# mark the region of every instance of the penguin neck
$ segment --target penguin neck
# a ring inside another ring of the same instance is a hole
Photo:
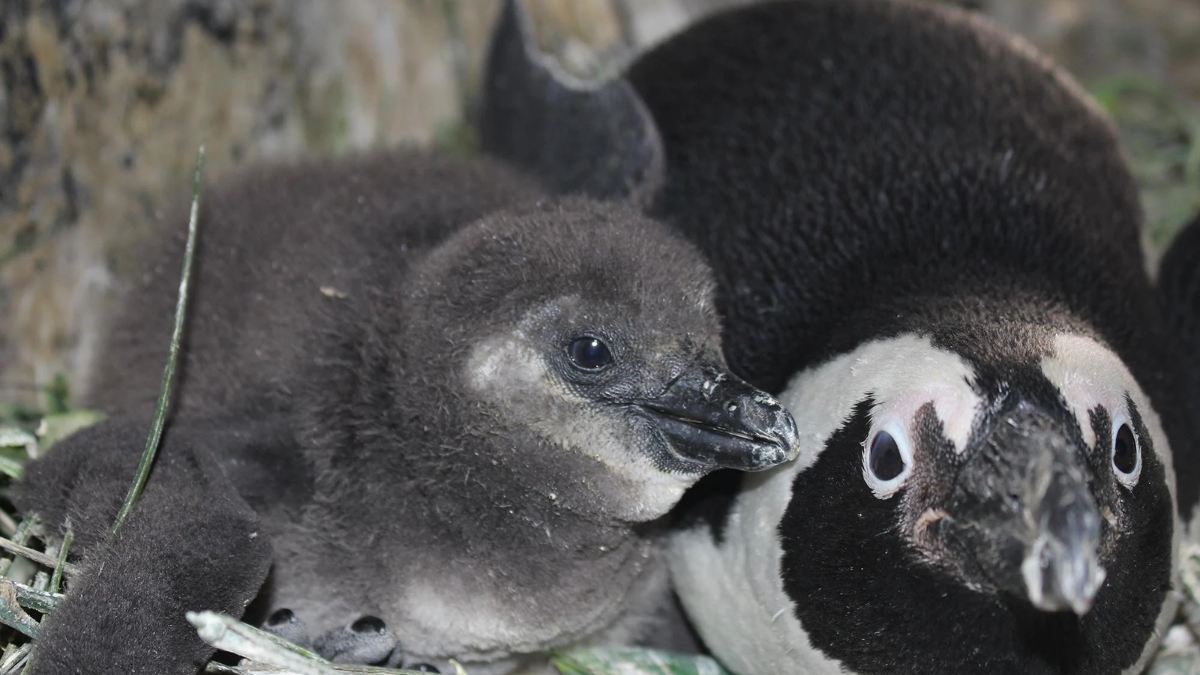
[[[371,552],[367,555],[323,555],[316,560],[336,560],[350,569],[328,570],[319,577],[350,579],[341,591],[356,606],[377,606],[385,618],[399,611],[414,618],[417,644],[441,614],[477,617],[462,645],[449,644],[444,655],[469,660],[493,660],[540,647],[569,645],[588,636],[612,634],[618,642],[640,637],[645,627],[637,623],[666,603],[665,566],[658,552],[663,529],[661,522],[635,524],[612,518],[589,502],[591,485],[605,478],[587,466],[551,464],[563,452],[507,427],[495,427],[497,421],[471,405],[436,422],[438,428],[459,430],[437,438],[424,432],[424,424],[379,431],[356,451],[362,459],[337,469],[332,480],[319,480],[317,505],[306,514],[307,538],[323,550]],[[511,644],[512,634],[537,635],[536,645]],[[643,618],[626,619],[632,608]]]
[[[321,401],[310,411],[315,422],[305,443],[316,470],[318,502],[336,505],[337,514],[347,514],[346,527],[369,539],[394,531],[408,537],[409,527],[392,528],[397,519],[419,519],[436,539],[452,532],[490,548],[551,555],[564,550],[614,551],[658,535],[656,523],[639,524],[622,517],[622,490],[603,464],[550,442],[534,430],[513,421],[501,410],[463,395],[451,370],[431,361],[409,366],[389,353],[387,358],[372,358],[368,350],[361,350],[363,361],[346,370],[360,375],[321,393]]]

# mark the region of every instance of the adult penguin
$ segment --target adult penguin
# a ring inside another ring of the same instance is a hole
[[[168,339],[182,239],[167,235],[150,247],[143,276],[132,280],[108,337],[94,402],[114,417],[75,435],[29,466],[14,499],[53,530],[71,524],[82,571],[37,636],[32,674],[194,674],[211,654],[184,615],[204,608],[239,616],[257,594],[277,633],[298,618],[319,637],[314,646],[332,660],[420,663],[459,659],[479,674],[544,663],[547,650],[577,644],[635,641],[651,637],[669,601],[659,522],[688,486],[713,468],[766,469],[796,455],[793,419],[772,398],[728,373],[721,356],[710,272],[699,253],[678,235],[625,206],[578,199],[548,200],[515,172],[498,164],[398,151],[353,158],[249,169],[205,192],[193,290],[171,423],[143,496],[118,534],[106,535],[138,461]],[[355,641],[338,632],[343,628],[390,639]]]
[[[623,78],[595,86],[567,81],[532,50],[517,2],[506,3],[490,53],[480,126],[484,149],[528,168],[554,190],[638,196],[703,249],[716,269],[727,359],[738,374],[778,395],[795,415],[803,444],[798,461],[763,475],[716,479],[695,497],[673,542],[672,569],[679,593],[706,644],[735,672],[829,674],[1131,674],[1143,669],[1177,606],[1171,589],[1182,514],[1191,514],[1200,495],[1195,421],[1186,414],[1178,365],[1142,259],[1139,197],[1110,123],[1069,77],[1025,45],[979,18],[949,7],[882,0],[798,0],[741,7],[709,17],[633,60]],[[618,172],[595,180],[586,166]]]

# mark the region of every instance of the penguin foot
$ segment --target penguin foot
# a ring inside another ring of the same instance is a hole
[[[402,661],[402,656],[397,639],[381,618],[368,615],[362,616],[347,626],[332,630],[314,639],[310,636],[305,622],[290,609],[282,608],[271,613],[261,627],[265,631],[302,647],[313,650],[332,663],[385,666],[399,666]],[[418,664],[423,671],[438,673],[437,669],[427,664]]]
[[[334,663],[374,665],[389,665],[400,662],[400,653],[398,639],[387,627],[383,619],[365,614],[346,627],[328,632],[315,640],[313,647],[321,656]]]
[[[309,649],[312,649],[312,642],[305,624],[291,609],[281,608],[271,613],[261,627],[265,631],[299,646]]]

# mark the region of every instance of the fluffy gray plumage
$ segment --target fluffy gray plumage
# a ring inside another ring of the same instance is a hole
[[[203,195],[193,297],[172,418],[145,493],[123,532],[109,541],[103,536],[133,474],[160,381],[182,251],[183,234],[167,236],[147,248],[145,274],[133,280],[109,336],[91,402],[114,419],[76,435],[29,469],[15,500],[53,527],[72,521],[84,570],[39,638],[33,673],[193,673],[211,653],[183,618],[186,610],[211,609],[238,615],[257,593],[260,616],[288,607],[313,635],[333,635],[366,613],[382,619],[410,662],[454,658],[503,671],[553,647],[581,642],[648,639],[668,598],[655,523],[699,476],[718,465],[765,469],[795,454],[792,420],[774,401],[723,372],[710,272],[697,252],[663,227],[624,207],[576,199],[545,201],[525,180],[499,166],[401,151],[350,160],[244,171]],[[588,369],[571,350],[580,336],[607,344],[612,364]],[[343,642],[329,649],[340,654],[375,653]]]

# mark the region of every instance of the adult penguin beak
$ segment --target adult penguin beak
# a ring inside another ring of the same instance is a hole
[[[964,466],[948,506],[949,538],[970,549],[959,554],[979,567],[983,576],[1001,589],[1045,612],[1070,611],[1081,617],[1090,610],[1106,575],[1099,558],[1102,520],[1081,462],[1082,441],[1069,436],[1066,427],[1032,404],[1021,403],[1002,416]]]
[[[1035,523],[1033,543],[1028,547],[1020,567],[1029,602],[1042,611],[1063,611],[1068,609],[1081,616],[1089,611],[1106,574],[1099,562],[1097,551],[1100,539],[1100,516],[1086,483],[1077,467],[1049,460],[1035,472],[1035,483],[1028,515]]]
[[[798,453],[798,434],[792,415],[772,396],[750,385],[714,362],[701,360],[692,364],[657,397],[641,401],[636,404],[662,433],[674,454],[706,472],[720,467],[746,471],[761,471],[794,459]]]

